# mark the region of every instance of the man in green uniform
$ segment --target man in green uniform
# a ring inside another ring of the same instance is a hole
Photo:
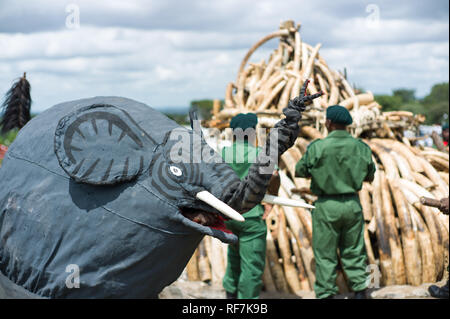
[[[357,192],[361,189],[363,181],[373,181],[375,170],[370,148],[360,140],[352,137],[346,130],[346,126],[352,123],[352,118],[347,109],[341,106],[335,105],[327,108],[326,117],[326,126],[329,132],[326,138],[313,141],[308,147],[306,152],[296,166],[296,177],[311,177],[311,191],[318,196],[312,215],[313,231],[313,248],[316,265],[316,280],[314,288],[317,298],[331,298],[339,292],[336,283],[336,268],[338,264],[337,248],[339,249],[341,264],[349,281],[350,287],[355,293],[355,298],[360,299],[365,298],[367,260],[364,241],[364,223],[361,206]]]
[[[234,245],[229,245],[228,252],[228,259],[226,272],[223,281],[223,286],[227,294],[227,298],[234,299],[254,299],[258,298],[262,287],[262,276],[265,266],[267,226],[264,220],[266,216],[271,209],[271,205],[265,204],[264,205],[259,204],[249,211],[243,214],[246,222],[228,221],[225,223],[228,229],[238,236],[239,240],[238,244]],[[239,114],[232,119],[229,126],[233,129],[235,140],[232,146],[223,148],[222,152],[222,156],[227,163],[232,167],[241,180],[247,176],[250,166],[254,163],[260,149],[255,147],[257,116],[251,112],[247,114]],[[269,192],[275,195],[278,191],[279,183],[276,178],[272,177],[269,186]]]

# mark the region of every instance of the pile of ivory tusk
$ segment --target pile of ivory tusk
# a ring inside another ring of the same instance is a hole
[[[403,137],[403,129],[416,129],[424,117],[401,111],[393,112],[383,112],[370,93],[356,93],[341,74],[330,69],[318,52],[320,45],[312,47],[302,42],[297,28],[289,21],[282,24],[280,30],[265,37],[252,47],[239,68],[237,81],[227,86],[224,109],[214,108],[214,117],[206,126],[220,128],[221,134],[206,134],[207,142],[219,152],[223,146],[231,144],[230,129],[221,130],[226,126],[221,124],[240,112],[256,112],[261,127],[271,127],[282,117],[281,110],[286,107],[289,99],[297,95],[304,80],[311,79],[308,92],[312,94],[320,90],[326,93],[323,97],[315,100],[313,105],[306,111],[302,120],[300,134],[294,146],[282,155],[279,165],[281,184],[279,196],[312,204],[317,198],[309,192],[310,180],[294,176],[295,165],[305,153],[309,142],[327,135],[324,125],[324,115],[327,105],[338,104],[346,106],[351,112],[355,122],[350,129],[353,136],[362,138],[370,146],[377,169],[373,183],[365,182],[359,194],[365,222],[364,236],[368,260],[368,275],[372,273],[376,285],[376,271],[381,274],[379,285],[417,285],[441,280],[447,273],[449,242],[449,219],[435,208],[427,207],[420,203],[421,196],[439,199],[449,195],[449,154],[432,148],[411,146],[410,140]],[[313,290],[315,278],[315,265],[312,247],[312,230],[311,209],[275,205],[266,222],[268,227],[266,265],[263,277],[264,290],[288,293]],[[220,284],[225,273],[227,256],[226,251],[227,246],[216,239],[206,236],[202,241],[186,267],[187,280],[198,280]],[[268,62],[252,63],[245,68],[250,56],[263,42],[276,37],[281,37],[280,45],[270,57]],[[338,267],[337,284],[341,293],[349,291],[343,271]]]
[[[405,111],[382,112],[381,107],[374,99],[372,92],[360,92],[351,86],[344,75],[330,68],[319,53],[320,43],[314,47],[302,41],[299,30],[300,26],[294,26],[294,21],[287,21],[280,24],[280,29],[264,37],[250,48],[240,65],[235,82],[230,82],[226,87],[224,108],[220,111],[217,107],[214,111],[214,120],[208,124],[213,127],[221,127],[221,123],[241,112],[252,112],[257,114],[260,122],[263,126],[270,127],[280,118],[282,111],[288,104],[289,100],[297,96],[304,81],[309,78],[308,93],[312,94],[322,91],[324,95],[314,100],[312,105],[303,113],[302,124],[314,127],[326,135],[324,124],[325,120],[324,110],[330,105],[338,104],[346,107],[351,111],[354,123],[351,127],[353,136],[359,136],[363,133],[372,134],[376,131],[376,137],[387,137],[393,134],[392,130],[411,128],[424,121],[424,116]],[[262,45],[273,38],[279,38],[279,44],[267,61],[253,62],[248,63],[252,54]]]

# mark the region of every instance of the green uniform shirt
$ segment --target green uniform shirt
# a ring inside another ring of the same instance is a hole
[[[352,137],[347,131],[341,130],[334,130],[324,139],[319,139],[312,142],[308,147],[306,152],[296,166],[296,177],[311,177],[311,191],[318,196],[323,195],[331,195],[355,193],[361,189],[364,180],[372,180],[375,172],[375,165],[372,160],[372,154],[369,146],[360,140]]]
[[[241,180],[247,176],[250,167],[255,161],[257,156],[260,149],[252,145],[246,141],[237,141],[230,147],[224,147],[222,150],[222,157],[226,163],[228,163],[236,173]],[[246,218],[253,217],[260,217],[264,214],[264,210],[262,205],[257,205],[252,209],[242,215]]]

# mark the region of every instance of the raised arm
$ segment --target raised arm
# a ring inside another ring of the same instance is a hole
[[[293,146],[299,132],[299,122],[306,107],[314,99],[322,95],[322,92],[311,95],[306,95],[306,89],[309,82],[308,80],[304,83],[299,96],[289,101],[288,107],[282,110],[285,118],[279,121],[271,131],[264,146],[255,161],[250,168],[247,176],[241,181],[236,183],[226,191],[224,198],[228,205],[242,213],[248,211],[261,202],[265,194],[275,166],[278,162],[281,155],[288,149]]]

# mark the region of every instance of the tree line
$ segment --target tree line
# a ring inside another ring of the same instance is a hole
[[[449,104],[449,82],[444,82],[433,85],[429,94],[422,98],[417,98],[415,95],[415,90],[402,88],[393,90],[391,95],[375,95],[375,100],[383,107],[382,110],[387,111],[403,110],[412,112],[415,114],[422,114],[426,116],[426,124],[443,124],[444,122],[448,122]]]
[[[415,114],[424,114],[426,117],[426,124],[441,124],[448,122],[449,106],[449,82],[444,82],[433,85],[429,94],[422,98],[416,98],[415,89],[400,88],[392,90],[392,94],[388,95],[387,94],[375,95],[375,100],[383,107],[383,111],[405,110],[413,112]],[[213,99],[202,99],[198,100],[194,100],[190,102],[189,110],[196,110],[199,119],[209,120],[212,115],[213,103]],[[185,114],[165,112],[166,115],[181,125],[189,125],[189,117],[187,113]],[[7,146],[11,144],[17,134],[17,128],[4,135],[0,135],[0,143]],[[223,106],[223,99],[221,102]]]
[[[390,111],[403,110],[412,112],[415,114],[422,114],[426,116],[426,120],[425,124],[442,124],[448,122],[449,106],[449,82],[436,83],[431,89],[429,94],[422,98],[416,98],[416,89],[401,88],[392,90],[392,94],[379,94],[374,96],[375,100],[381,105],[383,111]],[[190,110],[196,110],[199,118],[208,120],[212,117],[213,99],[203,99],[201,100],[195,100],[190,102]],[[171,118],[183,125],[189,124],[189,117],[185,114],[175,114],[165,113]],[[221,103],[223,106],[223,99]]]

